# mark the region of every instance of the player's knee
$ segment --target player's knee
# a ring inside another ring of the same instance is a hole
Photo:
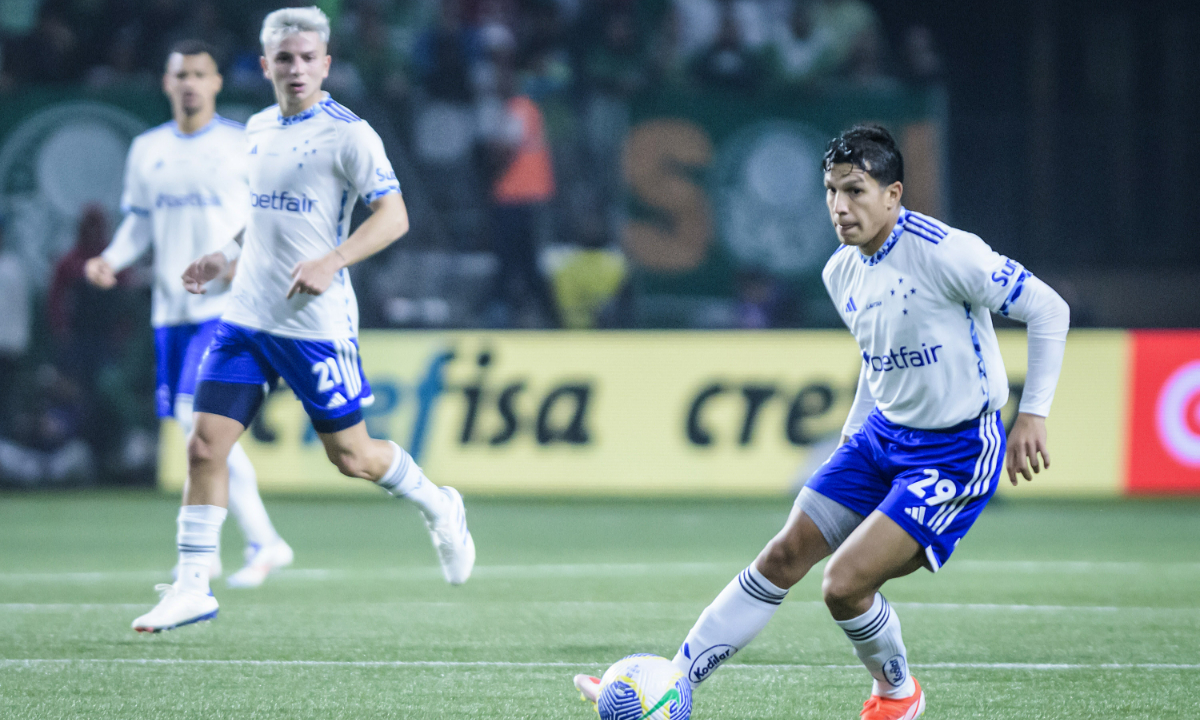
[[[769,580],[778,586],[786,588],[790,587],[800,580],[808,570],[810,566],[806,561],[806,555],[798,544],[785,537],[776,537],[769,542],[760,556],[757,566],[759,570]]]
[[[211,441],[199,433],[193,433],[188,437],[187,448],[187,454],[189,465],[193,466],[211,463],[224,458],[217,458],[218,452]]]
[[[824,602],[831,608],[853,605],[860,600],[866,588],[852,569],[835,561],[830,561],[825,568],[822,583],[822,594]]]

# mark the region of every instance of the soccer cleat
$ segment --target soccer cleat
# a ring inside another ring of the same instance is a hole
[[[271,572],[291,564],[294,558],[294,553],[288,544],[281,539],[277,540],[264,546],[250,545],[246,550],[246,565],[228,578],[226,582],[227,586],[233,588],[250,588],[257,587],[262,584]]]
[[[186,625],[215,619],[218,613],[218,603],[211,593],[205,594],[184,591],[172,584],[157,584],[154,589],[160,593],[160,601],[151,611],[135,619],[131,627],[138,632],[156,633]]]
[[[213,555],[213,559],[210,565],[209,578],[211,580],[219,578],[223,572],[223,566],[218,552]],[[172,579],[178,581],[179,567],[178,563],[172,568]]]
[[[438,555],[446,581],[453,585],[465,584],[471,573],[475,562],[476,554],[474,542],[466,523],[464,503],[460,494],[454,488],[446,486],[439,489],[451,499],[452,509],[435,521],[426,520],[433,544]]]
[[[583,674],[575,675],[573,681],[576,688],[580,693],[582,700],[589,703],[594,707],[597,705],[600,693],[600,678]]]
[[[925,707],[925,700],[923,691],[914,677],[913,679],[916,690],[911,697],[900,699],[894,699],[873,695],[865,702],[860,717],[864,720],[914,720],[923,714]]]

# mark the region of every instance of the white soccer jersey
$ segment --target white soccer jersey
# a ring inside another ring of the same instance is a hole
[[[250,213],[230,305],[223,318],[231,322],[284,337],[321,340],[347,339],[357,335],[358,315],[356,299],[347,270],[341,271],[322,295],[295,294],[289,301],[286,296],[293,279],[291,274],[296,263],[317,259],[347,239],[351,212],[358,196],[368,203],[400,189],[380,138],[368,124],[328,97],[306,111],[284,119],[275,105],[251,117],[247,125],[250,195]]]
[[[854,247],[840,246],[823,270],[824,283],[841,316],[857,340],[863,360],[860,393],[867,387],[882,415],[896,424],[922,429],[946,428],[1001,408],[1009,397],[1008,381],[990,316],[991,311],[1023,320],[1042,313],[1042,308],[1031,308],[1030,283],[1046,288],[1018,263],[995,252],[978,237],[903,208],[895,228],[878,252],[868,258]],[[1040,390],[1037,402],[1047,413],[1058,371],[1054,370],[1048,394]],[[1060,335],[1065,339],[1066,321],[1063,315]],[[1056,303],[1063,303],[1050,291]]]
[[[228,283],[222,280],[212,282],[203,296],[186,292],[180,276],[192,261],[227,244],[245,225],[247,188],[244,127],[218,116],[191,136],[181,133],[173,121],[144,132],[134,140],[128,152],[122,201],[123,212],[136,216],[122,226],[102,256],[119,270],[133,262],[153,243],[155,275],[153,290],[152,323],[157,326],[204,322],[219,316],[226,309]]]

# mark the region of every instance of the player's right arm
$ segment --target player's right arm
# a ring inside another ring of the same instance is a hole
[[[153,225],[150,215],[149,193],[138,172],[138,160],[141,143],[136,138],[128,151],[121,204],[125,216],[110,244],[99,256],[88,260],[84,268],[85,277],[92,284],[103,289],[108,289],[116,285],[116,275],[141,257],[151,245],[153,240]]]
[[[185,270],[181,277],[184,286],[187,291],[194,294],[206,294],[205,284],[224,275],[231,276],[243,244],[245,231],[244,227],[233,239],[218,251],[204,255],[192,262]]]
[[[860,369],[860,375],[854,399],[846,421],[842,429],[841,444],[847,442],[849,438],[861,428],[867,417],[875,407],[875,400],[870,390],[865,363]]]

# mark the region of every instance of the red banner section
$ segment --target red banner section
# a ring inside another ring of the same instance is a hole
[[[1132,334],[1134,342],[1129,425],[1129,451],[1127,455],[1127,491],[1132,494],[1185,494],[1200,493],[1200,331],[1137,331]]]

